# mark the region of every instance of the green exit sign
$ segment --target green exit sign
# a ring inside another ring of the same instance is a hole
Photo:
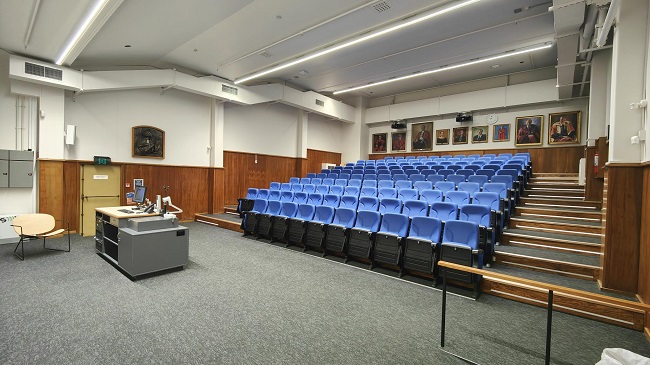
[[[111,163],[111,159],[110,157],[100,156],[94,156],[94,164],[97,165],[110,165]]]

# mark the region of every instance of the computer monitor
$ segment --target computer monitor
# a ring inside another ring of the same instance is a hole
[[[143,204],[145,200],[146,192],[146,187],[142,186],[136,186],[135,189],[134,195],[133,202],[140,204]]]

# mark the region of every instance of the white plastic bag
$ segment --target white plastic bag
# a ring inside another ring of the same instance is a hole
[[[601,360],[595,365],[650,365],[650,359],[632,352],[625,349],[619,348],[607,348],[602,351]]]

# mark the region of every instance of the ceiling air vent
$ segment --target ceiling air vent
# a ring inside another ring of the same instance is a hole
[[[259,55],[266,58],[269,58],[273,56],[274,55],[267,51],[265,51],[259,54]]]
[[[56,69],[35,64],[27,62],[25,62],[25,73],[33,75],[57,80],[62,81],[62,70]]]
[[[324,103],[325,105],[324,101],[317,99],[315,101],[316,105],[323,107],[324,107]]]
[[[234,87],[229,86],[224,84],[222,84],[222,92],[229,93],[229,94],[238,95],[238,89]]]
[[[386,1],[373,5],[374,9],[378,12],[382,12],[390,9],[390,5],[385,2]]]

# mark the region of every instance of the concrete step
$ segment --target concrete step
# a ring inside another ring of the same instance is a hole
[[[601,210],[601,203],[598,201],[587,201],[573,198],[569,199],[563,198],[553,198],[531,197],[527,197],[525,196],[520,198],[519,204],[527,206],[538,206],[567,207],[582,207],[597,210]]]
[[[522,228],[518,227],[505,230],[502,234],[501,245],[507,245],[524,247],[542,250],[550,250],[577,255],[597,256],[601,256],[601,249],[600,236],[588,236],[545,231],[534,227],[526,227]]]
[[[600,238],[602,234],[602,227],[600,222],[577,222],[573,221],[567,222],[565,219],[551,218],[522,217],[516,216],[511,218],[510,223],[510,228],[553,233],[565,233],[569,235],[574,235],[584,237],[595,237]]]
[[[602,218],[602,214],[601,211],[597,211],[577,208],[547,208],[533,207],[524,205],[520,205],[515,208],[514,216],[530,217],[533,216],[543,218],[561,218],[571,222],[571,220],[578,221],[585,221],[600,222]]]

